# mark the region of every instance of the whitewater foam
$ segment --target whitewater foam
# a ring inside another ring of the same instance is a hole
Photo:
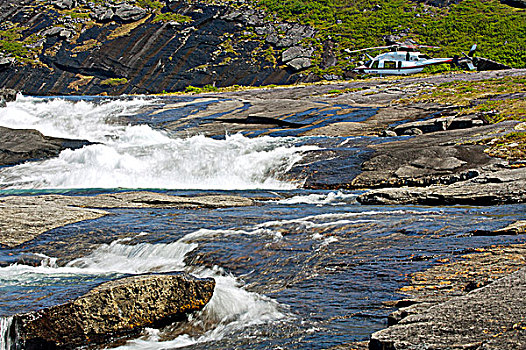
[[[11,350],[12,348],[13,342],[12,337],[10,334],[11,331],[13,318],[11,317],[0,317],[0,350]]]
[[[330,192],[326,194],[318,194],[300,195],[285,199],[277,201],[277,203],[282,204],[288,204],[292,205],[299,204],[309,204],[322,206],[323,205],[345,205],[350,202],[354,201],[357,196],[356,194],[347,194],[339,191],[337,192]]]
[[[37,285],[45,279],[49,281],[60,280],[67,276],[94,275],[106,276],[110,278],[131,274],[139,274],[157,272],[186,271],[198,277],[211,277],[215,279],[216,285],[213,296],[204,309],[188,318],[189,327],[202,330],[201,334],[194,337],[184,334],[173,339],[160,341],[163,330],[149,330],[144,337],[130,341],[118,349],[153,349],[172,348],[221,339],[232,332],[254,325],[278,320],[284,317],[276,302],[259,294],[244,290],[238,280],[219,267],[207,268],[197,266],[186,266],[184,259],[187,254],[197,248],[198,244],[191,241],[206,232],[190,234],[173,243],[141,243],[133,245],[126,244],[131,239],[123,239],[102,245],[86,257],[76,259],[64,266],[57,266],[54,259],[44,256],[40,266],[13,265],[0,268],[0,286],[9,287],[2,282],[20,285]],[[9,318],[0,318],[0,335],[7,337],[3,343],[7,344],[12,340],[7,335]],[[147,235],[142,233],[137,236]]]
[[[201,136],[177,139],[165,131],[154,129],[147,125],[120,125],[126,115],[137,113],[140,108],[156,101],[137,99],[96,102],[79,101],[75,102],[58,99],[43,99],[23,98],[0,111],[0,125],[15,128],[31,128],[39,130],[46,135],[83,139],[99,143],[76,150],[65,150],[58,157],[44,161],[27,163],[0,170],[0,189],[60,189],[83,188],[153,188],[176,189],[291,189],[299,185],[281,181],[280,177],[302,158],[302,152],[315,148],[311,146],[295,146],[292,138],[281,138],[263,137],[251,139],[240,134],[228,136],[222,141]]]
[[[104,142],[113,137],[118,137],[126,132],[127,122],[123,125],[119,123],[119,119],[138,113],[142,107],[158,104],[158,100],[140,98],[126,99],[103,99],[98,101],[76,100],[76,101],[60,98],[38,98],[23,96],[18,96],[15,102],[8,103],[7,107],[0,109],[0,126],[17,129],[35,129],[48,136],[81,139],[87,139],[94,142]]]

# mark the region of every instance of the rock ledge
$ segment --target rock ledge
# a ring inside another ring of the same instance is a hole
[[[411,315],[401,320],[398,324],[375,333],[370,337],[369,350],[436,349],[523,349],[526,345],[526,311],[524,307],[526,292],[526,269],[524,268],[486,286],[459,297],[453,298],[416,315]]]

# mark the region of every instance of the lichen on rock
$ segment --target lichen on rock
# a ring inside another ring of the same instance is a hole
[[[200,279],[184,273],[133,276],[102,284],[84,295],[64,304],[54,306],[35,312],[13,316],[13,326],[17,331],[17,343],[24,348],[69,348],[101,343],[117,337],[136,334],[145,327],[162,325],[182,318],[185,314],[202,309],[208,303],[214,292],[215,282],[212,278]]]

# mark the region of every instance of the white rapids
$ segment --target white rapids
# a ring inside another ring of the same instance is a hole
[[[9,334],[10,329],[12,325],[12,317],[0,317],[0,350],[11,350],[13,343],[11,338]]]
[[[215,279],[216,285],[213,296],[203,310],[190,316],[189,323],[192,328],[202,330],[201,335],[194,337],[184,334],[168,340],[160,340],[159,335],[164,331],[155,329],[147,329],[144,335],[123,345],[118,349],[154,349],[183,347],[193,344],[219,340],[231,333],[250,326],[283,319],[285,315],[280,311],[277,302],[258,294],[244,290],[236,278],[217,267],[212,269],[186,266],[184,262],[185,255],[197,248],[198,244],[191,242],[201,235],[197,232],[186,236],[175,242],[154,244],[144,243],[133,245],[126,244],[129,239],[117,240],[110,244],[102,245],[88,256],[74,260],[62,267],[55,264],[55,259],[50,258],[44,259],[41,266],[12,265],[7,267],[0,268],[0,281],[5,289],[10,284],[37,285],[43,281],[62,280],[68,276],[97,275],[117,276],[122,275],[177,271],[187,271],[198,277],[211,277]],[[0,350],[9,350],[13,339],[6,335],[12,318],[0,318]]]
[[[133,125],[123,122],[129,116],[139,112],[142,107],[155,105],[156,101],[137,98],[129,100],[105,100],[97,102],[22,97],[0,110],[0,127],[36,129],[48,136],[87,140],[99,143],[76,150],[64,150],[57,158],[0,169],[0,189],[53,189],[76,188],[138,188],[243,190],[248,189],[291,189],[299,185],[279,180],[280,176],[301,159],[302,152],[314,148],[310,146],[294,146],[292,138],[261,137],[252,139],[236,134],[220,140],[199,136],[184,138],[175,137],[166,131],[154,129],[147,125]]]

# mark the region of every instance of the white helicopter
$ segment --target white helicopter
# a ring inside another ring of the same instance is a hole
[[[353,71],[359,74],[399,75],[405,75],[418,73],[428,66],[447,63],[451,64],[464,65],[470,70],[474,70],[476,68],[473,62],[473,55],[477,47],[476,44],[472,46],[468,54],[463,53],[464,57],[460,58],[456,56],[452,58],[432,58],[427,55],[421,53],[418,49],[422,47],[425,48],[439,48],[437,47],[403,43],[405,44],[397,43],[392,45],[378,47],[374,47],[352,51],[346,50],[346,52],[351,53],[361,52],[370,50],[391,49],[390,52],[380,54],[374,58],[366,53],[364,54],[370,59],[365,63],[353,69]]]

